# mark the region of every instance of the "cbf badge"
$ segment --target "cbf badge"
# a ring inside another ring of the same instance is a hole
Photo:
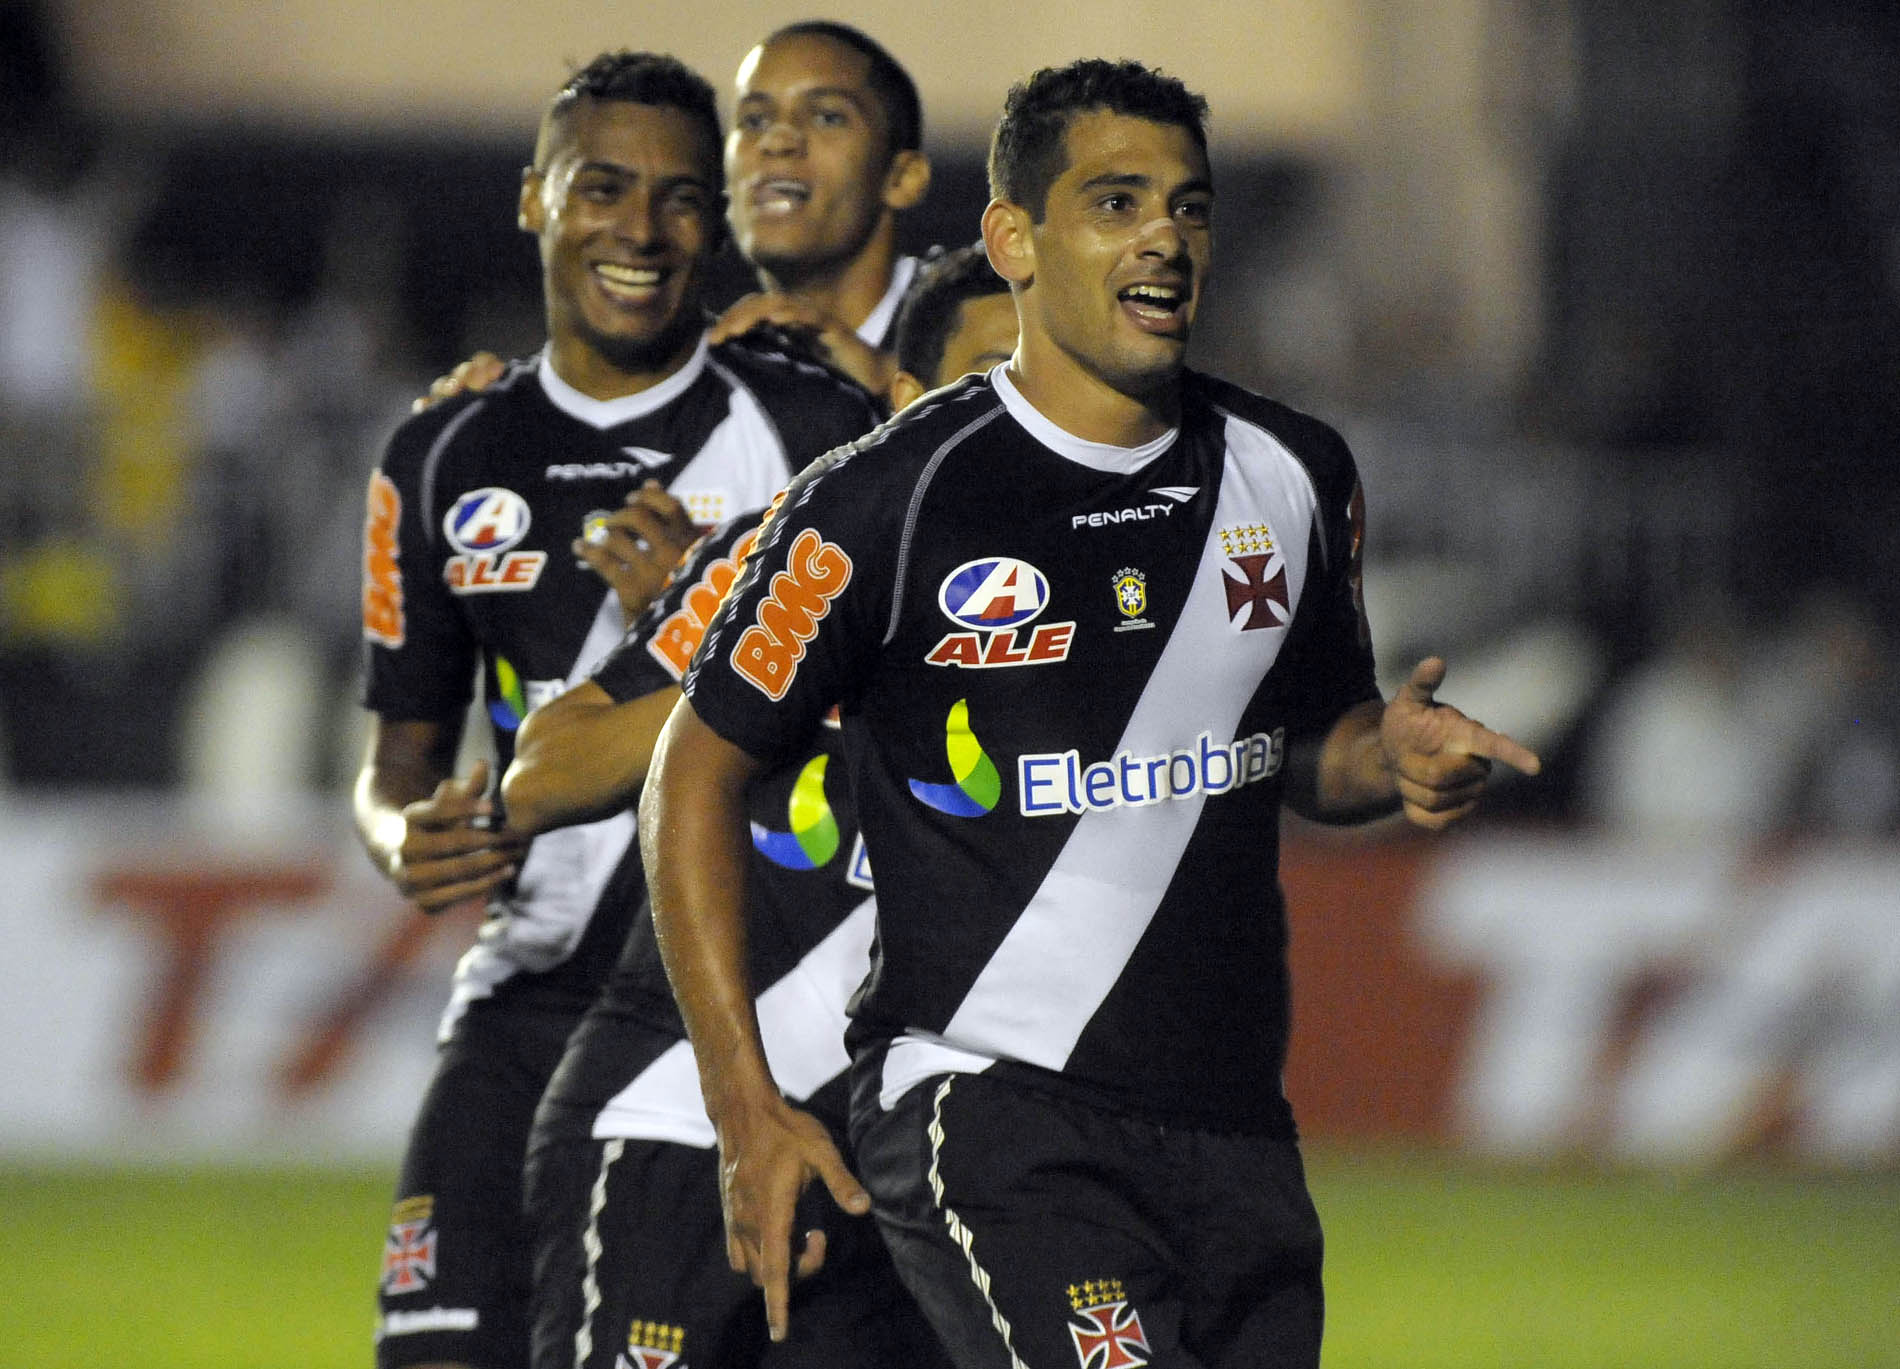
[[[1118,632],[1150,628],[1155,625],[1144,616],[1147,606],[1146,579],[1144,572],[1133,567],[1125,567],[1115,572],[1113,579],[1113,588],[1116,606],[1123,619],[1114,630]]]
[[[1119,1279],[1086,1281],[1068,1288],[1069,1299],[1079,1320],[1068,1324],[1082,1369],[1132,1369],[1149,1364],[1150,1348],[1137,1313],[1129,1304]]]

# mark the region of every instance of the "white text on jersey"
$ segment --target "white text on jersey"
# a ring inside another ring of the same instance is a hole
[[[1280,772],[1284,756],[1284,728],[1216,744],[1206,731],[1188,748],[1153,756],[1134,756],[1124,752],[1107,761],[1083,765],[1077,751],[1025,754],[1018,759],[1019,805],[1022,816],[1034,817],[1141,806],[1199,795],[1219,795],[1266,779]]]

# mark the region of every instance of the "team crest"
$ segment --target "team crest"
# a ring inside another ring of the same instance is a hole
[[[1223,551],[1240,577],[1222,571],[1229,625],[1239,632],[1286,626],[1291,614],[1285,562],[1275,544],[1270,528],[1262,522],[1221,529],[1218,533]]]
[[[418,1292],[428,1287],[436,1271],[437,1235],[432,1226],[433,1195],[419,1195],[400,1200],[395,1206],[385,1247],[381,1281],[383,1293],[394,1295]]]
[[[1125,567],[1114,573],[1113,588],[1116,606],[1124,621],[1116,626],[1115,631],[1120,632],[1154,627],[1153,623],[1144,616],[1148,605],[1145,574],[1140,569]]]
[[[1119,1280],[1092,1280],[1069,1287],[1068,1293],[1078,1320],[1068,1324],[1082,1369],[1131,1369],[1148,1364],[1149,1345],[1135,1309],[1130,1306]]]
[[[616,1358],[615,1369],[687,1369],[682,1359],[685,1331],[681,1326],[637,1319],[631,1323],[626,1350]]]
[[[460,595],[497,592],[521,592],[534,588],[547,562],[546,552],[514,550],[530,529],[531,515],[526,501],[515,492],[499,487],[486,487],[462,493],[445,514],[442,526],[445,537],[456,554],[445,560],[442,577],[452,592]]]

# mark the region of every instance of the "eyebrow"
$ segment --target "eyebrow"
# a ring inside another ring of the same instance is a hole
[[[1139,173],[1106,173],[1090,178],[1078,187],[1078,193],[1088,193],[1099,189],[1118,188],[1144,189],[1152,186],[1152,178]],[[1213,194],[1212,182],[1203,177],[1182,183],[1171,192],[1171,198],[1193,193]]]
[[[591,172],[607,174],[635,180],[641,179],[641,173],[635,168],[605,159],[591,159],[581,163],[575,170],[575,177]],[[687,172],[657,178],[657,184],[669,187],[691,185],[710,190],[714,182],[702,174]]]
[[[868,92],[861,89],[842,87],[814,87],[797,93],[793,100],[806,100],[814,98],[842,98],[854,104],[861,104]],[[776,97],[764,92],[753,92],[741,97],[737,102],[740,107],[750,104],[776,102]]]

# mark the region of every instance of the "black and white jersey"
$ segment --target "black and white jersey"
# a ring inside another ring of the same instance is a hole
[[[838,720],[830,715],[791,759],[756,778],[748,793],[752,849],[747,875],[748,955],[763,1040],[779,1087],[843,1132],[846,1006],[867,972],[874,915],[869,869],[840,759]],[[643,906],[599,998],[577,1027],[547,1094],[537,1127],[597,1138],[635,1137],[711,1147],[714,1143],[693,1058],[653,932],[650,909]],[[679,682],[722,596],[732,585],[757,533],[757,512],[715,531],[695,548],[669,587],[590,677],[616,702],[626,702]]]
[[[492,387],[439,404],[399,426],[370,482],[364,572],[364,628],[367,645],[366,706],[389,721],[460,719],[479,667],[500,767],[512,759],[514,732],[527,711],[578,681],[624,634],[620,608],[610,588],[570,550],[590,519],[611,513],[648,478],[664,482],[703,525],[764,505],[807,461],[868,429],[876,417],[867,396],[815,365],[741,342],[710,347],[703,342],[682,370],[639,395],[594,401],[561,381],[545,356],[515,365]],[[493,899],[480,936],[459,965],[444,1033],[468,1002],[501,989],[584,1008],[619,948],[631,908],[643,890],[631,812],[551,833],[534,840],[512,887]],[[611,879],[625,886],[620,897],[601,899]],[[592,916],[605,903],[615,915]]]
[[[1184,376],[1181,426],[1140,449],[1085,442],[1055,427],[1017,392],[1001,368],[954,384],[804,473],[773,514],[683,683],[696,712],[720,734],[762,759],[792,755],[833,700],[841,702],[848,770],[878,884],[877,957],[853,1021],[853,1042],[887,1102],[932,1073],[996,1069],[1164,1116],[1272,1131],[1291,1127],[1279,1084],[1288,1024],[1284,916],[1277,876],[1277,831],[1287,745],[1323,733],[1349,706],[1378,696],[1358,588],[1360,497],[1350,452],[1325,424],[1207,376]]]

